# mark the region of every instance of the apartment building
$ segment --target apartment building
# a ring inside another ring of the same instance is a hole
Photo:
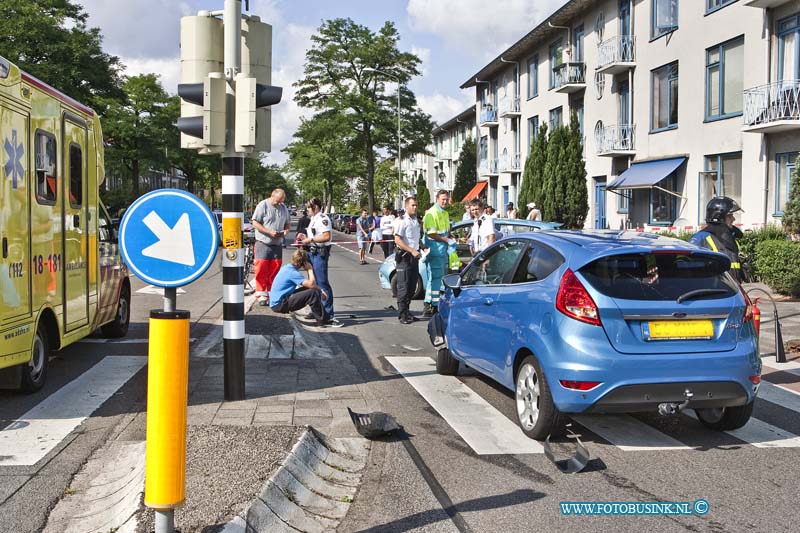
[[[788,194],[789,176],[800,148],[800,0],[569,0],[547,19],[461,85],[475,90],[478,125],[478,174],[488,185],[488,201],[497,208],[516,198],[530,144],[544,121],[551,126],[567,122],[574,112],[583,132],[590,210],[586,226],[595,228],[696,226],[703,221],[706,202],[715,195],[732,196],[744,209],[738,220],[748,226],[780,221]]]
[[[436,127],[432,132],[433,142],[428,148],[431,155],[425,154],[415,154],[405,155],[402,160],[402,171],[408,183],[415,184],[420,175],[424,179],[430,192],[431,198],[435,197],[436,192],[443,189],[451,192],[454,188],[457,169],[462,146],[467,138],[475,139],[477,130],[474,108],[470,107]]]

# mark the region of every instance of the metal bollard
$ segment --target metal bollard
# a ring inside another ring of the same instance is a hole
[[[187,417],[190,312],[181,310],[153,310],[150,315],[149,332],[147,414],[145,494],[144,504],[156,511],[156,533],[172,533],[174,529],[174,509],[182,504],[185,498],[186,431]]]
[[[775,351],[776,363],[787,363],[786,357],[779,320],[777,306],[770,293],[765,290],[758,287],[754,287],[747,291],[748,297],[751,292],[757,291],[766,295],[772,304],[773,308],[773,316],[775,331]]]

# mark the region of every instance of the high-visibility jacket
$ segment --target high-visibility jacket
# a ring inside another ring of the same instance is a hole
[[[442,209],[437,205],[434,205],[425,212],[423,219],[423,232],[425,236],[424,245],[430,249],[431,256],[438,257],[448,257],[447,244],[427,237],[432,234],[438,234],[445,237],[449,234],[450,226],[449,215],[446,210]]]

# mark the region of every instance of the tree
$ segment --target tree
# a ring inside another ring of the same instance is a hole
[[[417,180],[416,185],[416,197],[418,208],[422,213],[429,208],[432,204],[430,194],[424,177],[420,175]]]
[[[562,212],[561,208],[564,197],[564,190],[562,180],[561,162],[564,155],[565,142],[564,138],[565,129],[562,125],[553,129],[548,138],[545,164],[543,170],[542,201],[542,219],[561,222]]]
[[[544,175],[544,169],[547,159],[547,145],[548,141],[547,128],[547,124],[543,123],[531,145],[525,164],[522,181],[518,197],[519,211],[527,216],[528,210],[527,205],[532,202],[541,206],[543,205]]]
[[[397,170],[392,160],[387,160],[377,165],[375,175],[375,201],[378,208],[388,205],[393,205],[394,201],[398,194],[398,177]]]
[[[416,55],[398,50],[399,35],[393,23],[387,21],[376,33],[350,19],[325,20],[312,38],[312,47],[307,51],[303,78],[294,84],[297,89],[295,100],[300,106],[335,112],[343,117],[342,127],[354,133],[359,143],[359,150],[363,155],[357,164],[355,152],[351,152],[351,166],[363,166],[369,210],[375,207],[374,181],[376,149],[397,150],[396,94],[386,93],[386,83],[394,81],[394,75],[399,81],[402,139],[405,145],[404,153],[424,152],[430,140],[432,128],[430,117],[418,110],[415,96],[406,86],[412,77],[419,74],[420,59]],[[342,136],[343,130],[332,134]],[[375,71],[389,72],[390,76]]]
[[[123,84],[123,100],[107,100],[106,116],[103,122],[106,145],[106,166],[110,173],[114,172],[128,179],[131,183],[130,188],[134,197],[138,196],[138,180],[143,171],[154,170],[166,170],[171,167],[167,147],[170,143],[174,143],[177,130],[171,125],[169,109],[170,98],[164,90],[155,74],[146,74],[126,78]]]
[[[784,229],[789,233],[795,235],[800,234],[800,156],[796,161],[794,170],[791,177],[789,195],[784,211],[782,222]]]
[[[284,202],[290,205],[296,203],[296,191],[284,174],[283,169],[277,165],[263,165],[260,160],[247,158],[245,161],[245,179],[244,184],[246,196],[253,199],[257,202],[269,197],[273,190],[279,188],[284,190],[286,198]],[[253,209],[256,205],[249,205],[248,208]]]
[[[22,69],[51,85],[73,98],[93,107],[102,115],[105,101],[122,97],[119,59],[103,52],[101,47],[102,37],[98,28],[86,28],[87,14],[81,6],[70,0],[0,0],[0,50],[5,57],[14,62]]]
[[[333,202],[333,198],[342,196],[347,186],[346,178],[361,175],[362,166],[351,157],[355,147],[359,146],[359,138],[355,131],[348,128],[349,118],[335,110],[329,110],[318,113],[309,119],[303,119],[300,126],[294,135],[295,140],[283,150],[290,157],[285,169],[296,174],[299,187],[306,196],[320,196],[327,209]]]
[[[465,197],[477,182],[477,150],[475,141],[470,137],[468,137],[461,148],[453,193],[454,200],[459,201]]]
[[[583,141],[576,113],[572,113],[569,127],[565,129],[564,141],[565,139],[564,156],[561,167],[564,190],[563,202],[559,205],[563,208],[561,221],[563,221],[566,227],[578,229],[583,228],[588,212],[588,193],[586,183],[586,177],[585,162],[583,158]]]

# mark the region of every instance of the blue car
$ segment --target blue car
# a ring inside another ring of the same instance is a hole
[[[438,352],[437,371],[442,374],[456,374],[460,361],[514,392],[519,425],[527,436],[540,440],[563,431],[567,413],[623,413],[652,411],[667,415],[692,408],[703,425],[716,430],[733,430],[748,423],[760,381],[761,365],[751,303],[729,272],[729,258],[675,239],[639,233],[599,231],[544,231],[505,238],[478,255],[461,273],[444,276],[445,290],[436,314],[427,329]]]
[[[504,237],[517,234],[556,228],[560,227],[561,223],[533,221],[514,219],[494,219],[495,229]],[[471,259],[468,241],[473,225],[473,220],[455,222],[451,228],[451,234],[457,242],[457,253],[463,264],[467,264]],[[385,259],[378,271],[379,281],[383,289],[391,289],[393,298],[397,294],[395,274],[396,267],[394,254]],[[413,299],[422,299],[427,288],[427,266],[423,261],[419,267],[420,274]]]

